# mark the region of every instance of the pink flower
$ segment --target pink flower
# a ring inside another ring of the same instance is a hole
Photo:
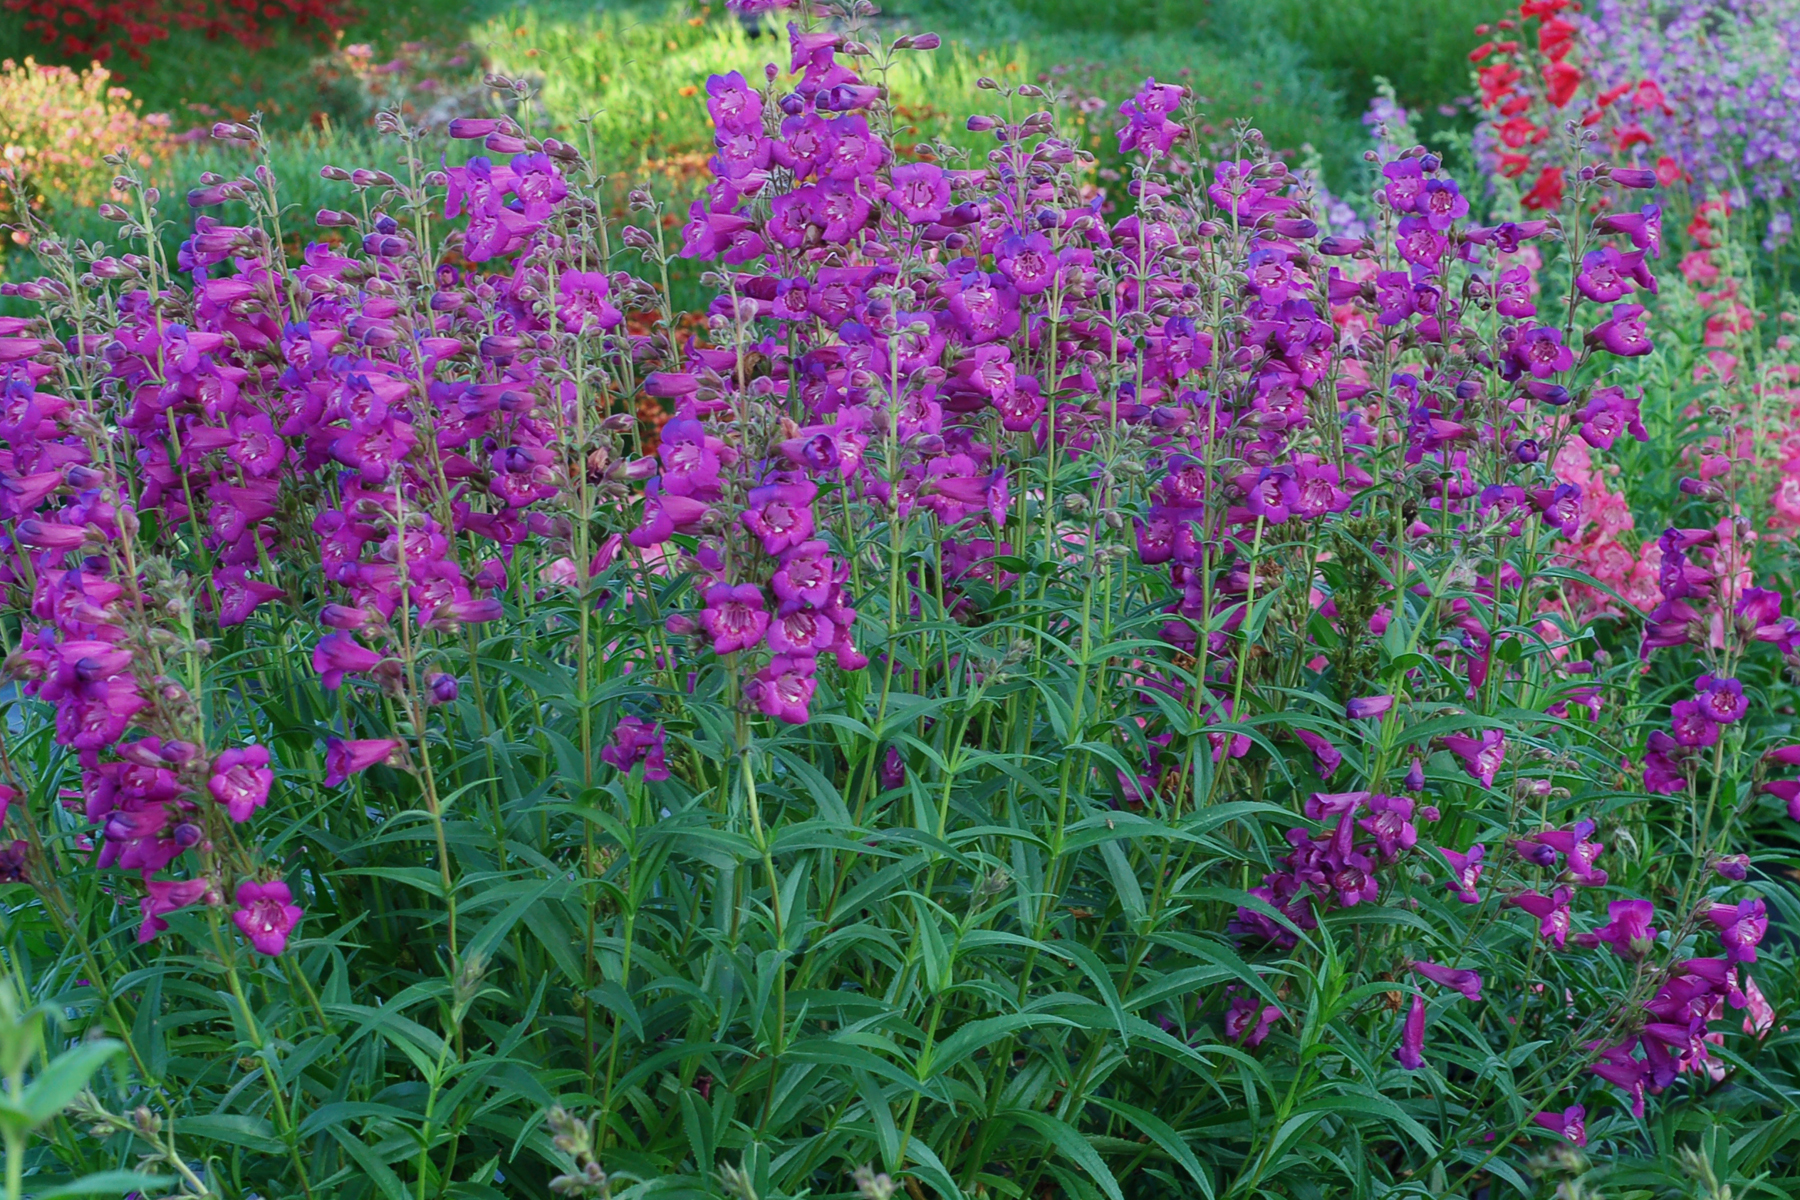
[[[313,669],[321,675],[323,686],[329,691],[340,687],[346,674],[370,671],[382,662],[382,656],[358,643],[349,633],[334,633],[322,638],[314,650],[312,661]]]
[[[1395,1058],[1403,1068],[1409,1071],[1418,1070],[1424,1065],[1423,1050],[1426,1026],[1426,1008],[1423,996],[1415,994],[1404,1022],[1401,1042],[1395,1053]]]
[[[730,585],[721,583],[713,586],[706,592],[706,606],[700,616],[700,624],[713,639],[713,653],[723,655],[734,651],[752,649],[762,641],[770,620],[761,589],[755,584]]]
[[[1617,956],[1632,959],[1640,959],[1646,956],[1654,945],[1657,931],[1651,924],[1654,914],[1653,901],[1633,899],[1611,902],[1608,907],[1610,922],[1591,933],[1579,935],[1578,940],[1582,945],[1593,947],[1605,942]]]
[[[1720,939],[1725,948],[1727,960],[1734,963],[1757,962],[1757,947],[1767,930],[1768,920],[1765,901],[1757,897],[1741,901],[1735,905],[1715,904],[1706,910],[1705,915],[1720,930]]]
[[[1482,999],[1482,981],[1479,973],[1472,970],[1449,968],[1427,961],[1417,961],[1412,964],[1412,970],[1428,979],[1461,992],[1469,1001],[1478,1002]]]
[[[1329,740],[1306,730],[1295,730],[1296,737],[1312,752],[1315,759],[1317,772],[1322,780],[1329,780],[1340,764],[1343,756]]]
[[[208,786],[215,799],[225,807],[232,820],[240,823],[248,820],[251,814],[266,803],[274,777],[267,748],[260,745],[252,745],[239,749],[231,749],[220,754],[214,763]]]
[[[167,921],[161,920],[162,915],[187,906],[201,899],[209,888],[208,880],[202,879],[171,881],[150,880],[146,883],[147,895],[140,900],[140,911],[143,919],[136,940],[141,944],[147,943],[169,928]]]
[[[239,884],[234,897],[239,908],[233,914],[233,921],[258,952],[272,956],[284,953],[289,936],[303,915],[303,910],[292,903],[292,895],[286,883],[278,879],[262,884],[246,881]]]
[[[1558,887],[1552,896],[1547,897],[1535,892],[1528,892],[1509,898],[1508,903],[1525,911],[1539,920],[1539,936],[1551,941],[1558,950],[1564,949],[1571,926],[1570,902],[1574,893],[1567,887]]]
[[[1477,842],[1466,854],[1439,847],[1439,852],[1451,869],[1452,878],[1448,885],[1449,889],[1457,894],[1457,899],[1466,904],[1480,903],[1481,897],[1475,889],[1483,869],[1482,860],[1485,853],[1485,846]]]
[[[1506,740],[1503,732],[1496,729],[1483,730],[1479,737],[1464,735],[1448,735],[1442,738],[1443,745],[1462,760],[1465,770],[1485,787],[1492,787],[1496,773],[1504,762],[1506,751]]]
[[[746,694],[761,712],[789,724],[802,725],[809,720],[808,706],[817,687],[815,658],[777,654],[764,669],[746,683]]]
[[[1573,1105],[1560,1112],[1540,1112],[1534,1118],[1535,1123],[1559,1135],[1577,1147],[1583,1147],[1588,1143],[1585,1128],[1585,1108],[1580,1105]]]
[[[325,786],[333,787],[379,763],[387,761],[400,749],[400,742],[394,739],[370,739],[348,740],[332,738],[327,741]]]

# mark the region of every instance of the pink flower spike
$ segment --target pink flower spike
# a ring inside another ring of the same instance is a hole
[[[233,921],[258,952],[275,957],[285,951],[288,937],[303,915],[303,910],[292,903],[292,895],[285,881],[275,880],[262,884],[246,881],[238,886],[235,897],[238,908],[233,914]]]

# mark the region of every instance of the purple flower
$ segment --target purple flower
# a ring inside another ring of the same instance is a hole
[[[1574,359],[1571,349],[1563,343],[1561,331],[1555,327],[1537,326],[1516,337],[1511,347],[1511,358],[1520,370],[1539,380],[1572,369]]]
[[[1742,882],[1748,875],[1750,860],[1747,854],[1721,855],[1713,862],[1713,869],[1720,877],[1733,882]]]
[[[255,810],[265,805],[275,775],[269,767],[270,756],[267,748],[260,745],[224,751],[215,759],[208,783],[209,790],[217,802],[225,806],[229,816],[235,822],[245,822]]]
[[[240,883],[234,895],[238,909],[233,914],[233,921],[258,952],[275,957],[285,951],[288,937],[303,915],[303,910],[292,903],[292,895],[285,881],[275,880],[263,884],[247,881]]]
[[[1448,735],[1442,738],[1443,745],[1459,758],[1468,774],[1479,781],[1485,787],[1492,787],[1497,772],[1505,760],[1506,742],[1503,731],[1488,728],[1478,737],[1466,735]]]
[[[1647,204],[1636,213],[1605,213],[1595,221],[1595,231],[1603,233],[1624,234],[1636,249],[1650,252],[1654,257],[1661,258],[1661,213],[1659,205]]]
[[[1703,716],[1708,720],[1722,724],[1732,723],[1744,716],[1748,709],[1748,700],[1739,681],[1733,677],[1717,678],[1709,674],[1700,677],[1696,684],[1697,690],[1696,700]]]
[[[641,762],[644,768],[643,777],[646,781],[663,781],[669,778],[665,757],[665,735],[661,725],[636,717],[623,717],[615,726],[609,743],[600,750],[600,759],[626,775]]]
[[[1592,447],[1609,451],[1621,433],[1629,432],[1639,442],[1647,441],[1648,434],[1640,418],[1640,398],[1626,395],[1623,388],[1612,386],[1597,388],[1579,414],[1581,436]]]
[[[1347,716],[1351,719],[1362,719],[1379,718],[1391,710],[1395,702],[1395,697],[1390,694],[1354,698],[1348,701],[1346,708]]]
[[[1560,1112],[1542,1112],[1535,1115],[1534,1120],[1538,1125],[1557,1134],[1577,1147],[1585,1147],[1587,1140],[1585,1128],[1585,1108],[1579,1104],[1571,1106]]]
[[[1412,760],[1406,775],[1403,780],[1403,788],[1408,791],[1415,792],[1423,790],[1425,783],[1422,761],[1416,755]]]
[[[1483,870],[1482,859],[1485,853],[1485,845],[1477,843],[1465,854],[1440,847],[1438,851],[1450,868],[1452,876],[1448,886],[1464,904],[1480,903],[1481,897],[1475,889]]]
[[[802,725],[810,719],[808,708],[817,686],[815,658],[776,654],[765,668],[745,684],[745,692],[760,712],[789,724]]]
[[[1587,299],[1601,303],[1617,302],[1633,290],[1634,282],[1630,263],[1615,247],[1606,246],[1583,255],[1581,270],[1576,279],[1576,286]],[[1636,252],[1635,257],[1640,265],[1643,258],[1642,252]]]
[[[1460,992],[1470,1001],[1479,1002],[1482,998],[1482,981],[1479,973],[1472,970],[1449,968],[1427,961],[1417,961],[1411,964],[1413,971],[1432,981]]]
[[[1314,755],[1317,771],[1321,779],[1329,780],[1342,761],[1342,754],[1328,739],[1306,730],[1295,730],[1296,736]]]
[[[146,882],[147,895],[140,900],[140,911],[142,918],[136,940],[141,944],[147,943],[169,928],[168,923],[160,918],[165,914],[190,905],[205,896],[209,888],[208,880],[202,879],[180,881],[150,880]]]
[[[748,497],[749,505],[740,515],[741,523],[759,538],[766,554],[776,556],[811,539],[815,526],[811,505],[817,494],[817,486],[808,480],[800,483],[769,485],[751,489]]]
[[[1240,994],[1233,997],[1223,1023],[1226,1036],[1250,1047],[1256,1047],[1266,1038],[1274,1022],[1286,1015],[1275,1005],[1265,1005],[1257,995]]]
[[[951,191],[949,180],[942,168],[935,164],[919,162],[896,166],[892,172],[891,183],[885,197],[908,221],[922,225],[937,221],[949,206]]]
[[[341,686],[345,674],[371,671],[383,661],[383,656],[363,646],[351,634],[339,632],[323,637],[315,648],[312,659],[313,669],[321,675],[323,686],[328,690],[335,690]]]
[[[1414,801],[1408,797],[1383,795],[1371,796],[1368,805],[1370,816],[1358,819],[1357,825],[1371,835],[1375,840],[1378,851],[1383,858],[1391,861],[1403,850],[1412,848],[1417,843],[1417,831],[1411,820],[1414,810]]]
[[[459,685],[455,676],[444,672],[431,674],[427,679],[427,702],[433,704],[446,704],[454,702],[459,697]]]
[[[1719,929],[1727,960],[1734,963],[1757,962],[1757,947],[1767,930],[1768,920],[1765,901],[1759,898],[1741,900],[1737,905],[1715,904],[1705,910],[1706,917]]]
[[[996,251],[996,264],[1020,295],[1036,295],[1048,289],[1054,281],[1058,265],[1050,240],[1041,233],[1033,233],[1025,236],[1011,235],[1002,240]]]
[[[1632,1052],[1638,1043],[1635,1037],[1622,1043],[1604,1048],[1597,1042],[1589,1048],[1600,1051],[1600,1058],[1589,1068],[1594,1074],[1626,1091],[1632,1100],[1631,1109],[1634,1115],[1640,1119],[1644,1117],[1644,1098],[1646,1085],[1649,1081],[1649,1071],[1646,1063],[1634,1057]]]
[[[700,616],[701,627],[713,638],[713,653],[723,655],[734,651],[752,649],[762,641],[770,620],[761,589],[753,584],[730,585],[719,582],[706,592],[706,606]]]
[[[1507,903],[1522,909],[1539,920],[1539,936],[1551,941],[1558,950],[1564,949],[1571,926],[1570,903],[1574,892],[1568,887],[1559,887],[1549,898],[1537,892],[1526,892],[1510,898]]]
[[[1719,724],[1704,711],[1700,699],[1678,701],[1670,708],[1671,732],[1676,742],[1689,749],[1709,747],[1718,741]]]
[[[1423,996],[1415,994],[1404,1022],[1401,1042],[1395,1053],[1395,1058],[1403,1068],[1409,1071],[1418,1070],[1424,1065],[1423,1050],[1426,1026],[1426,1008]]]
[[[1653,347],[1647,323],[1641,319],[1644,310],[1642,306],[1633,304],[1614,304],[1610,318],[1596,326],[1586,335],[1589,342],[1602,345],[1613,354],[1625,357],[1649,355]]]
[[[1610,921],[1590,934],[1583,934],[1577,940],[1590,948],[1605,942],[1617,956],[1633,959],[1640,959],[1647,955],[1654,944],[1658,931],[1651,925],[1654,915],[1653,901],[1633,899],[1611,902],[1608,907]]]
[[[379,763],[386,762],[399,751],[401,743],[394,739],[371,739],[349,740],[333,738],[327,741],[325,786],[333,787]]]

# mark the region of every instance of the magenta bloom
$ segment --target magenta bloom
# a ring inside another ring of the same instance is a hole
[[[1411,1071],[1420,1069],[1424,1065],[1423,1050],[1426,1025],[1426,1009],[1423,997],[1415,994],[1404,1022],[1401,1042],[1395,1053],[1395,1058],[1404,1069]]]
[[[335,786],[379,763],[386,761],[400,749],[400,743],[394,739],[370,739],[346,740],[333,738],[327,741],[325,787]]]
[[[918,224],[927,224],[937,221],[949,206],[951,191],[949,180],[942,168],[935,164],[920,162],[896,166],[892,171],[891,185],[885,199],[902,213],[908,221]]]
[[[1233,997],[1223,1023],[1226,1036],[1251,1047],[1258,1046],[1267,1036],[1274,1022],[1285,1015],[1279,1007],[1262,1004],[1260,996],[1241,994]]]
[[[1481,898],[1475,887],[1484,868],[1481,861],[1485,853],[1485,845],[1477,843],[1465,854],[1440,847],[1439,852],[1451,869],[1452,877],[1448,885],[1449,889],[1457,894],[1457,899],[1466,904],[1480,903]]]
[[[816,658],[777,654],[763,670],[746,683],[746,694],[761,712],[789,724],[802,725],[809,720],[809,705],[817,686],[815,676]]]
[[[1413,971],[1435,982],[1461,992],[1469,1001],[1478,1002],[1482,999],[1482,981],[1479,973],[1471,970],[1449,968],[1427,961],[1417,961],[1412,964]]]
[[[1653,946],[1658,932],[1651,924],[1654,914],[1654,902],[1647,900],[1624,900],[1611,902],[1608,907],[1610,922],[1591,933],[1582,935],[1578,940],[1589,947],[1604,943],[1620,958],[1642,959]]]
[[[1645,1088],[1649,1081],[1649,1068],[1647,1063],[1634,1057],[1632,1053],[1638,1041],[1634,1038],[1620,1044],[1603,1048],[1597,1043],[1589,1048],[1600,1051],[1600,1056],[1590,1069],[1594,1074],[1626,1091],[1632,1100],[1631,1109],[1634,1115],[1640,1119],[1644,1116],[1644,1102]]]
[[[661,781],[669,778],[665,757],[665,735],[661,725],[636,717],[624,717],[615,726],[609,744],[601,749],[600,759],[627,775],[640,761],[644,766],[644,780]]]
[[[1750,860],[1747,854],[1721,855],[1713,862],[1713,869],[1720,877],[1733,882],[1741,882],[1747,877]]]
[[[1572,350],[1563,343],[1561,330],[1548,326],[1539,326],[1530,329],[1512,344],[1512,357],[1518,369],[1538,379],[1543,379],[1571,369],[1574,361]]]
[[[285,881],[276,880],[261,884],[246,881],[239,884],[235,896],[238,908],[233,914],[233,921],[258,952],[272,956],[283,954],[289,936],[303,915],[303,910],[292,903],[292,895]]]
[[[1365,719],[1381,717],[1391,710],[1395,702],[1394,695],[1377,695],[1350,699],[1346,706],[1347,716],[1351,719]]]
[[[1539,920],[1539,936],[1551,941],[1558,950],[1564,949],[1571,926],[1570,903],[1574,892],[1569,887],[1559,887],[1549,898],[1537,892],[1527,892],[1510,898],[1508,903],[1522,909]]]
[[[136,940],[141,944],[148,943],[170,926],[160,918],[165,914],[187,906],[201,899],[207,892],[209,885],[206,879],[176,881],[150,880],[146,882],[147,895],[139,901],[142,919]]]
[[[322,638],[314,650],[312,661],[313,669],[321,675],[323,687],[333,691],[340,687],[346,674],[367,672],[382,662],[382,655],[361,645],[349,633],[334,633]]]
[[[1699,699],[1678,702],[1671,706],[1670,715],[1672,736],[1681,746],[1692,749],[1708,747],[1717,742],[1719,734],[1719,723],[1710,717],[1703,709]]]
[[[1737,905],[1714,905],[1707,909],[1705,915],[1720,930],[1720,939],[1725,948],[1727,960],[1734,963],[1757,962],[1757,947],[1767,931],[1768,921],[1765,901],[1760,898],[1741,900]]]
[[[1583,1147],[1588,1143],[1585,1128],[1585,1108],[1580,1105],[1573,1105],[1560,1112],[1541,1112],[1534,1117],[1535,1123],[1559,1135],[1577,1147]]]
[[[1496,773],[1504,761],[1506,750],[1505,736],[1501,730],[1489,729],[1482,732],[1479,738],[1466,735],[1447,735],[1441,739],[1445,747],[1462,760],[1465,770],[1485,787],[1492,787]]]
[[[753,648],[761,642],[770,620],[761,589],[755,584],[730,585],[721,583],[710,588],[706,595],[706,606],[700,616],[700,625],[713,639],[713,650],[717,655]]]
[[[810,482],[772,485],[751,489],[748,499],[750,507],[739,515],[743,525],[760,539],[765,553],[776,556],[809,540],[815,528],[811,504],[817,494],[817,486]]]
[[[267,747],[252,745],[239,749],[231,749],[220,754],[214,763],[208,786],[215,799],[225,807],[232,820],[240,823],[247,820],[254,811],[265,804],[275,775],[269,767],[270,756]]]
[[[1718,678],[1704,674],[1697,682],[1696,700],[1705,719],[1723,724],[1734,722],[1744,716],[1748,709],[1748,700],[1739,681],[1732,677]]]
[[[1614,304],[1610,317],[1586,334],[1588,341],[1602,345],[1612,353],[1624,357],[1635,357],[1649,354],[1653,347],[1647,323],[1642,319],[1643,307],[1635,304]]]
[[[1329,780],[1342,761],[1342,754],[1328,739],[1305,730],[1295,730],[1296,736],[1314,755],[1317,771],[1321,779]]]

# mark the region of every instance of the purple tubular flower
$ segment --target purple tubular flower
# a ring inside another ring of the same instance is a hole
[[[621,719],[615,726],[608,744],[600,750],[600,759],[626,775],[641,762],[644,768],[643,779],[653,782],[666,780],[670,777],[665,758],[665,734],[660,724],[629,716]]]
[[[759,538],[766,554],[776,556],[811,539],[815,526],[811,505],[817,494],[817,486],[809,481],[799,483],[771,485],[750,489],[749,506],[739,515],[743,525]]]
[[[1423,1051],[1426,1026],[1426,1008],[1423,996],[1415,994],[1404,1022],[1401,1041],[1394,1055],[1403,1069],[1410,1071],[1418,1070],[1424,1066]]]
[[[1551,941],[1557,950],[1564,949],[1572,921],[1570,908],[1573,892],[1569,887],[1558,887],[1552,896],[1547,897],[1535,892],[1527,892],[1510,898],[1507,903],[1523,910],[1539,920],[1539,936]]]
[[[1583,934],[1578,939],[1583,945],[1594,946],[1604,943],[1618,956],[1630,959],[1643,959],[1655,944],[1657,930],[1651,925],[1654,915],[1653,901],[1635,899],[1611,902],[1608,907],[1610,922],[1589,934]]]
[[[1492,788],[1497,771],[1505,760],[1506,742],[1504,734],[1501,730],[1487,729],[1478,737],[1466,735],[1448,735],[1442,738],[1443,745],[1459,758],[1468,774],[1479,781],[1485,787]]]
[[[347,740],[333,738],[327,740],[326,771],[324,786],[333,787],[379,763],[386,761],[401,747],[396,739],[369,739]]]
[[[720,583],[713,586],[706,592],[706,606],[700,617],[700,625],[713,639],[713,653],[723,655],[734,651],[752,649],[762,641],[770,619],[760,587],[750,584],[731,585]]]
[[[1411,964],[1413,971],[1434,982],[1451,988],[1463,994],[1465,998],[1473,1002],[1479,1002],[1482,998],[1482,981],[1479,973],[1471,970],[1450,968],[1427,961],[1417,961]]]
[[[233,921],[257,951],[266,955],[277,956],[285,951],[288,938],[303,915],[303,910],[292,903],[292,893],[285,882],[275,880],[263,884],[247,881],[240,883],[235,894],[237,909],[233,914]]]
[[[1481,903],[1481,897],[1475,888],[1483,869],[1482,859],[1485,853],[1485,845],[1477,843],[1465,854],[1440,847],[1438,851],[1450,868],[1452,877],[1447,886],[1462,903],[1469,904]]]
[[[274,777],[267,748],[259,744],[223,752],[215,759],[208,783],[209,790],[216,801],[225,806],[230,819],[240,823],[248,820],[252,813],[266,803]]]
[[[1346,707],[1347,716],[1351,719],[1366,719],[1382,717],[1394,707],[1395,697],[1390,694],[1354,698],[1348,701]]]
[[[1765,901],[1760,898],[1750,898],[1733,905],[1715,904],[1706,909],[1705,916],[1720,930],[1720,939],[1725,948],[1727,961],[1735,963],[1748,963],[1757,961],[1757,947],[1767,931],[1768,921]]]
[[[1312,753],[1315,759],[1317,772],[1322,780],[1329,780],[1342,761],[1342,754],[1328,739],[1306,730],[1295,730],[1296,736]]]
[[[1274,1022],[1285,1015],[1279,1007],[1262,1004],[1260,997],[1241,994],[1233,997],[1223,1023],[1226,1036],[1253,1048],[1265,1040]]]
[[[1697,682],[1697,693],[1696,698],[1701,714],[1708,720],[1722,724],[1732,723],[1744,716],[1748,709],[1748,700],[1744,693],[1741,682],[1731,677],[1717,678],[1709,674],[1701,676]]]
[[[1536,1124],[1560,1136],[1578,1148],[1586,1146],[1587,1140],[1585,1128],[1585,1108],[1578,1104],[1569,1107],[1560,1112],[1540,1112],[1533,1119]]]
[[[1747,878],[1750,862],[1748,855],[1744,854],[1719,856],[1713,863],[1713,870],[1721,878],[1734,882],[1741,882]]]
[[[1633,1056],[1633,1051],[1639,1042],[1635,1037],[1621,1043],[1607,1048],[1596,1042],[1590,1049],[1599,1051],[1600,1058],[1589,1068],[1594,1074],[1622,1089],[1631,1097],[1631,1112],[1641,1120],[1644,1115],[1644,1097],[1650,1074],[1647,1063]]]
[[[314,650],[312,661],[313,669],[321,675],[323,685],[328,691],[340,688],[345,674],[367,672],[384,661],[381,655],[361,645],[349,633],[334,633],[322,638]]]
[[[746,683],[746,694],[761,712],[789,724],[805,725],[810,718],[809,706],[818,685],[815,677],[816,659],[812,657],[775,654],[766,668]]]
[[[150,880],[146,882],[147,895],[140,900],[141,921],[136,940],[145,945],[170,927],[161,917],[165,914],[190,905],[206,895],[210,884],[204,879],[175,881],[165,880]]]

